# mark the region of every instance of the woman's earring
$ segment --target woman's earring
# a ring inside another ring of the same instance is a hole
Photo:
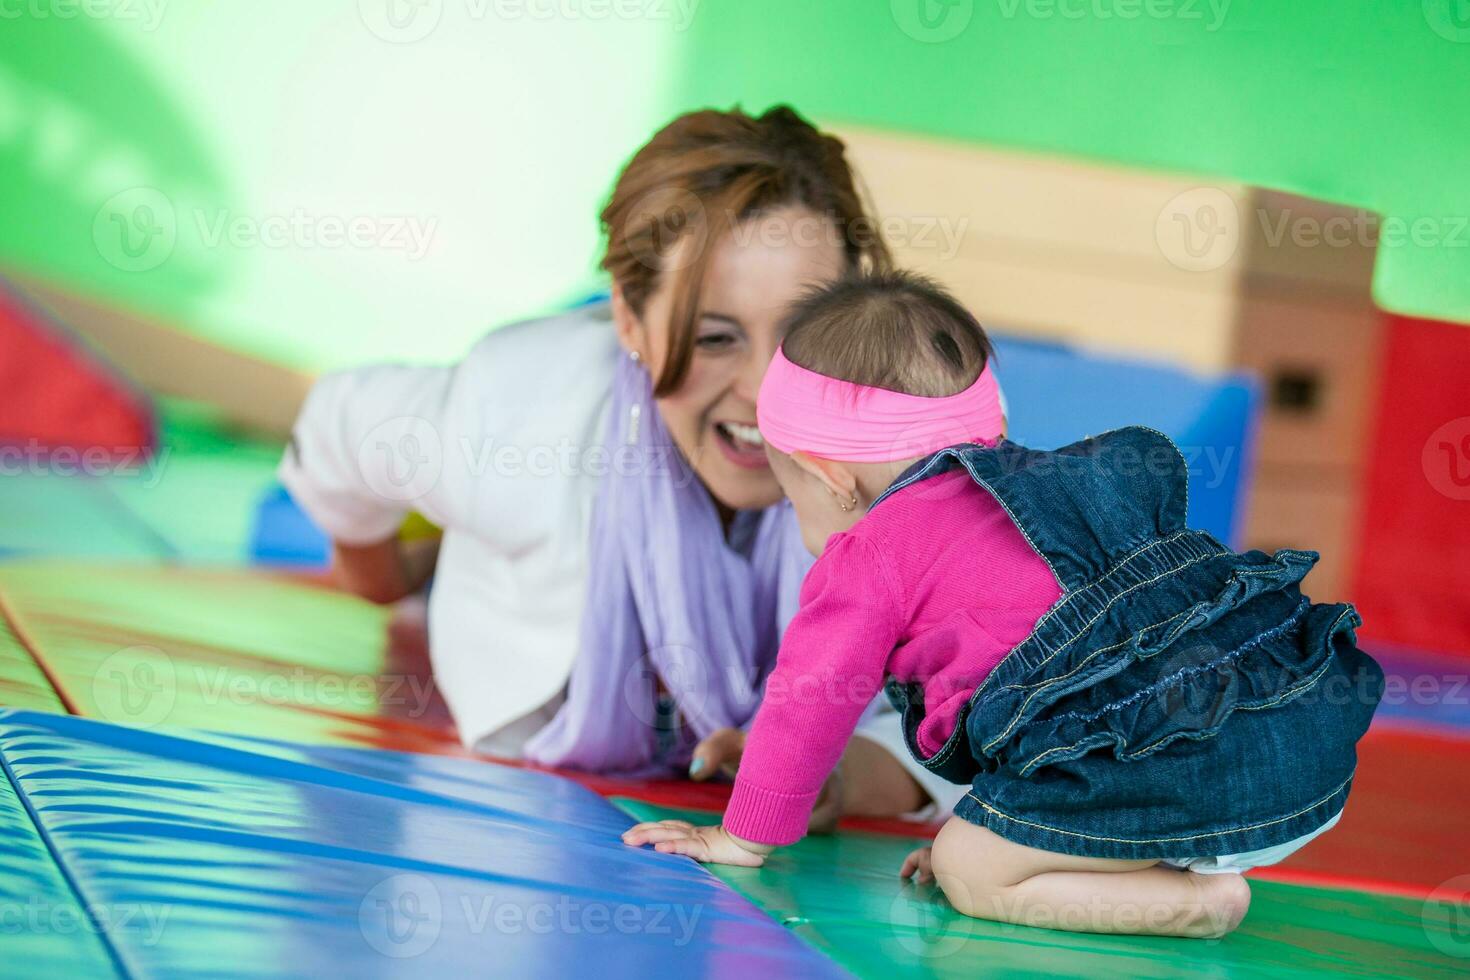
[[[641,419],[642,404],[634,401],[629,407],[628,425],[625,435],[625,444],[631,446],[638,444],[640,436],[639,428]],[[637,350],[630,350],[628,354],[630,360],[636,364],[641,363],[641,356]]]

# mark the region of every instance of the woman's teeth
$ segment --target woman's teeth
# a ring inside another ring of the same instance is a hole
[[[745,450],[761,450],[764,446],[764,441],[757,427],[730,422],[721,422],[716,425],[727,435],[737,448]]]

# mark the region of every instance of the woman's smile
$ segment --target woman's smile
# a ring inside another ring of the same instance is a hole
[[[736,465],[748,469],[765,469],[769,467],[764,447],[764,441],[755,425],[726,420],[713,423],[715,436],[714,440],[726,458]]]

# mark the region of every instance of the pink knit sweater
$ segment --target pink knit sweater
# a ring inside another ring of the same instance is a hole
[[[880,691],[886,675],[923,684],[927,714],[916,736],[925,756],[939,750],[952,732],[960,709],[978,685],[1060,597],[1061,590],[1048,565],[1033,550],[999,504],[961,468],[896,491],[848,531],[832,536],[802,585],[799,610],[785,633],[778,659],[743,754],[723,825],[737,837],[765,844],[788,844],[802,837],[820,788],[838,761],[865,708]]]

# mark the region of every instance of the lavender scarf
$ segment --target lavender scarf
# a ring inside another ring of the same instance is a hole
[[[580,651],[570,675],[565,702],[552,721],[526,744],[526,757],[541,763],[604,773],[653,776],[687,766],[693,744],[687,737],[671,748],[659,735],[658,680],[673,699],[692,739],[702,738],[722,727],[744,725],[756,710],[765,678],[774,665],[781,634],[797,608],[800,583],[814,559],[804,550],[792,507],[785,500],[765,510],[738,512],[727,543],[713,499],[674,445],[653,402],[651,379],[640,364],[619,356],[613,384],[605,447],[609,463],[592,511],[588,591],[581,627]]]

